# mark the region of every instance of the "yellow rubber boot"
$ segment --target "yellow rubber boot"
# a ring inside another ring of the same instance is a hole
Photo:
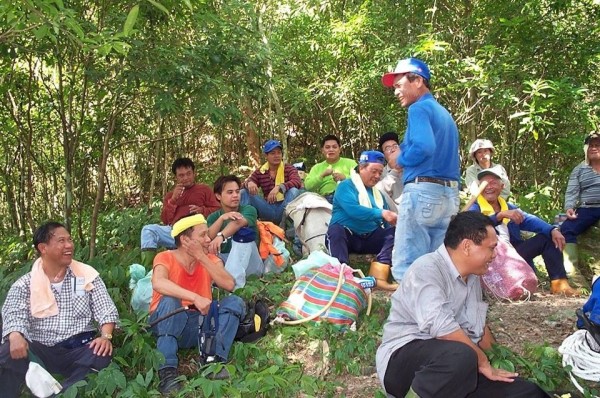
[[[562,294],[568,297],[577,296],[578,292],[570,286],[568,280],[565,278],[561,279],[556,279],[551,281],[551,294]]]
[[[378,262],[372,262],[370,266],[369,275],[374,277],[376,280],[376,288],[378,288],[389,291],[395,291],[398,287],[398,283],[390,283],[388,282],[391,270],[391,266]]]

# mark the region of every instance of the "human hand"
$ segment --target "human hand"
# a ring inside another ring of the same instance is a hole
[[[382,218],[391,225],[396,225],[397,219],[397,214],[389,210],[383,210],[382,213]]]
[[[333,169],[329,167],[327,168],[326,168],[324,172],[321,174],[321,178],[324,178],[328,176],[333,174]]]
[[[566,215],[568,219],[573,220],[577,218],[577,214],[575,210],[573,209],[567,209],[566,211]]]
[[[277,194],[278,194],[280,190],[279,186],[275,186],[269,193],[267,197],[267,202],[271,204],[275,203],[277,200]]]
[[[194,305],[197,309],[202,315],[206,315],[207,314],[210,307],[211,302],[212,301],[200,295],[196,295],[193,302]]]
[[[247,184],[247,188],[248,192],[252,195],[254,195],[258,194],[258,185],[254,182],[253,181],[249,181]]]
[[[90,347],[93,351],[94,355],[103,356],[108,356],[112,355],[113,347],[112,343],[109,339],[102,337],[97,337],[90,343]]]
[[[184,185],[180,184],[177,184],[174,189],[173,192],[173,193],[170,199],[173,204],[177,204],[175,203],[180,199],[183,194],[185,190],[185,189]]]
[[[28,357],[28,343],[21,333],[17,332],[13,332],[9,334],[9,339],[10,355],[12,359],[22,359]]]
[[[223,221],[230,220],[234,221],[239,220],[244,218],[244,217],[241,213],[233,211],[232,212],[228,212],[221,215],[220,217],[222,220]]]
[[[217,255],[220,251],[221,246],[224,240],[224,239],[223,235],[217,235],[210,243],[208,249],[209,253]]]
[[[345,180],[346,178],[344,174],[339,172],[335,172],[334,171],[333,176],[334,181],[339,182]]]
[[[189,213],[192,214],[202,214],[203,207],[201,206],[193,205],[189,205]]]
[[[492,367],[490,363],[486,362],[485,364],[479,366],[479,372],[483,375],[490,380],[495,381],[500,381],[509,383],[514,381],[514,378],[518,376],[518,373],[510,372],[505,370]]]
[[[509,219],[517,224],[521,224],[524,220],[524,216],[521,210],[517,209],[512,209],[514,210],[510,210],[502,211],[496,214],[498,221],[500,221],[505,218]]]
[[[563,250],[566,243],[566,241],[564,237],[558,228],[554,228],[551,232],[551,237],[555,247],[561,251]]]
[[[181,247],[191,256],[195,259],[199,261],[206,257],[206,253],[208,248],[203,245],[201,241],[194,239],[189,238],[185,239],[181,239]]]

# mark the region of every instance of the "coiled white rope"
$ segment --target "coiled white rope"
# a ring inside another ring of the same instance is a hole
[[[595,351],[600,351],[600,347],[593,338],[586,330],[581,329],[569,336],[563,341],[558,350],[562,357],[562,361],[563,367],[570,365],[571,369],[570,376],[571,380],[580,392],[584,393],[584,389],[577,381],[574,376],[587,380],[595,382],[600,382],[600,353]],[[590,343],[593,347],[593,350],[590,346]],[[598,396],[593,397],[598,398]]]

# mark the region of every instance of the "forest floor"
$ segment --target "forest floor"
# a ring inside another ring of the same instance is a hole
[[[505,346],[518,353],[523,353],[528,346],[547,344],[557,349],[564,339],[574,332],[576,319],[575,310],[581,307],[586,300],[582,298],[570,298],[550,294],[547,290],[535,293],[530,301],[516,302],[503,302],[492,299],[489,300],[488,323],[498,343]],[[380,388],[380,384],[376,374],[374,366],[364,366],[362,376],[346,376],[340,377],[336,380],[343,386],[338,389],[341,396],[356,398],[363,397],[374,397]],[[308,373],[312,371],[310,364],[319,363],[312,360],[304,361]],[[386,293],[377,293],[383,295]]]

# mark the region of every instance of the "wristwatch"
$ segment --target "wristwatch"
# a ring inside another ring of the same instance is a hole
[[[101,338],[103,338],[107,340],[111,341],[113,337],[112,334],[113,333],[102,333],[101,336]]]
[[[218,236],[222,237],[224,243],[227,239],[222,232],[219,232],[215,235]]]

